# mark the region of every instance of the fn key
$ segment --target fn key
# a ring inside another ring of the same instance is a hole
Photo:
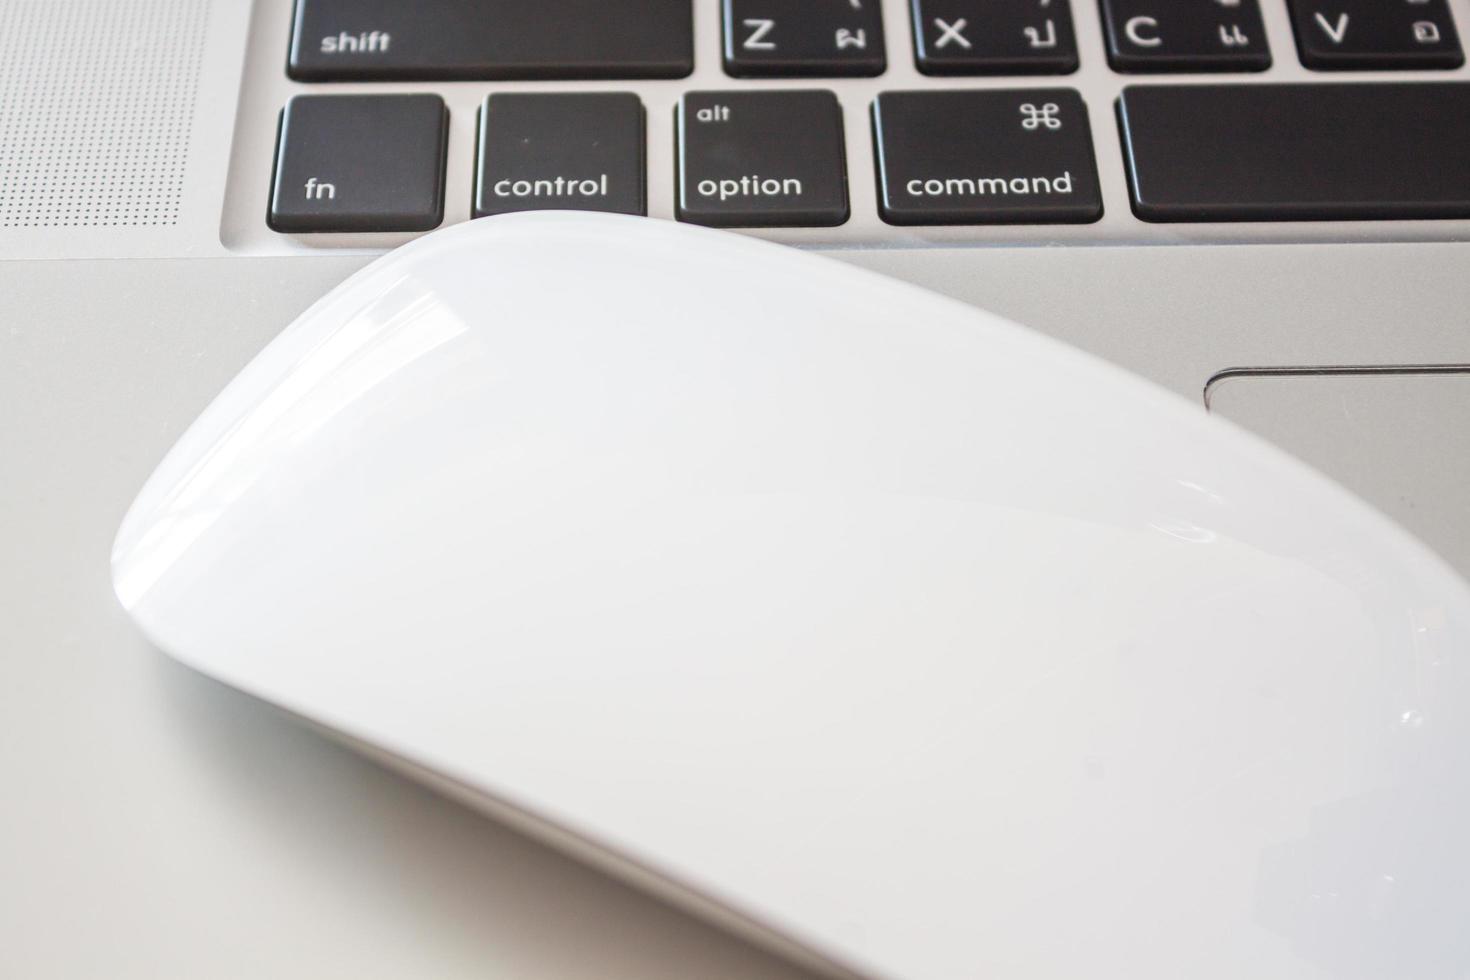
[[[274,230],[287,233],[424,231],[436,227],[443,218],[445,151],[448,117],[444,102],[435,95],[303,95],[292,98],[282,113],[268,223]]]

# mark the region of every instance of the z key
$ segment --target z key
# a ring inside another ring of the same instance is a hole
[[[724,63],[727,74],[737,77],[846,76],[876,76],[886,69],[880,0],[723,0],[724,44]]]

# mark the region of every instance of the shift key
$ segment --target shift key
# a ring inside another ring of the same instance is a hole
[[[687,76],[693,68],[691,0],[441,0],[297,0],[287,71],[301,81],[492,79],[663,78]]]

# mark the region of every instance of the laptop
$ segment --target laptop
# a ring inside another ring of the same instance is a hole
[[[271,896],[294,875],[334,897],[309,928],[297,899],[229,905],[243,933],[272,937],[255,973],[304,971],[329,948],[346,973],[398,967],[447,975],[515,949],[525,970],[750,976],[794,970],[512,836],[494,832],[309,740],[278,733],[264,711],[154,660],[111,603],[106,553],[121,513],[158,458],[231,375],[316,298],[379,254],[435,228],[530,208],[587,208],[713,225],[828,255],[971,302],[1117,363],[1276,442],[1385,510],[1462,572],[1470,572],[1470,519],[1461,503],[1470,470],[1470,72],[1464,57],[1470,0],[253,0],[0,0],[0,525],[3,664],[0,715],[16,737],[0,740],[7,775],[37,790],[0,816],[1,862],[40,895],[56,888],[145,925],[167,917],[194,924],[170,940],[150,929],[66,943],[45,900],[0,916],[0,973],[33,974],[38,962],[72,973],[129,951],[144,972],[208,974],[218,916],[149,875],[165,864],[182,887]],[[353,820],[365,809],[396,815],[423,845],[424,878],[451,920],[493,907],[505,915],[475,931],[429,922],[441,944],[413,943],[354,881],[376,838]],[[182,722],[226,732],[211,750],[171,752]],[[275,807],[287,792],[305,809],[265,828],[230,815]],[[219,753],[243,756],[266,782],[220,783]],[[283,837],[314,842],[288,873],[276,867]],[[131,786],[140,802],[121,803],[98,786]],[[524,908],[566,928],[527,928]],[[759,292],[763,284],[731,278],[729,291]],[[347,829],[329,836],[307,830],[322,820]],[[212,844],[227,820],[234,846]]]

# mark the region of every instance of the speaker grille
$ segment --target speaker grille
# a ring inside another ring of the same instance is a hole
[[[210,0],[0,0],[0,227],[169,226],[178,221],[193,113]]]

